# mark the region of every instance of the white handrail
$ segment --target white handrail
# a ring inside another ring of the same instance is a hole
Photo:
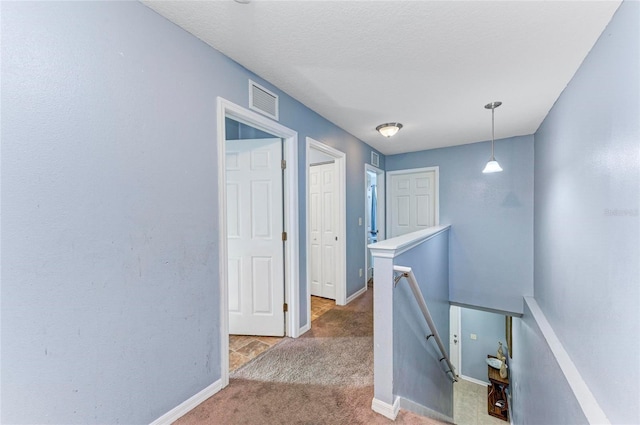
[[[436,327],[431,316],[412,269],[409,267],[395,265],[393,270],[402,274],[395,278],[395,285],[402,277],[406,278],[423,315],[431,331],[431,335],[427,336],[427,340],[433,336],[442,356],[439,361],[445,360],[449,369],[444,373],[450,373],[454,382],[458,381],[455,369],[450,360],[445,349]]]

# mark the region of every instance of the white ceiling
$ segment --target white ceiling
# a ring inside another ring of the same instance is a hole
[[[497,99],[504,104],[496,110],[496,139],[534,133],[613,15],[621,1],[278,1],[254,0],[247,5],[232,1],[179,1],[145,0],[146,5],[270,82],[329,120],[385,154],[392,154],[482,141],[491,139],[491,113],[482,106]],[[376,125],[392,121],[400,122],[405,126],[394,138],[386,139],[375,131]]]

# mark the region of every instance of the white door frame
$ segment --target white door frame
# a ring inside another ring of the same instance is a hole
[[[299,221],[298,186],[297,132],[282,125],[264,116],[235,104],[223,98],[217,97],[217,108],[218,201],[219,261],[219,269],[221,376],[222,388],[229,384],[229,361],[228,274],[227,219],[226,174],[225,118],[228,117],[283,139],[284,145],[283,157],[287,162],[287,170],[283,178],[284,190],[283,194],[284,200],[285,229],[287,233],[287,241],[285,245],[285,301],[288,305],[288,313],[285,313],[285,335],[296,338],[300,335],[299,286],[294,283],[299,282],[299,238],[298,225]]]
[[[365,184],[367,180],[367,172],[372,172],[376,174],[377,182],[376,181],[377,191],[377,212],[376,210],[378,226],[378,241],[383,241],[386,237],[386,222],[385,207],[386,203],[385,190],[386,186],[385,181],[385,171],[370,164],[364,164],[364,170]],[[365,278],[371,265],[368,264],[369,256],[367,231],[365,228]],[[365,215],[368,214],[368,210],[367,205],[368,201],[367,194],[367,189],[365,186]]]
[[[336,246],[336,305],[345,305],[347,301],[346,284],[346,154],[338,150],[311,138],[307,136],[306,141],[306,186],[305,190],[306,194],[306,220],[307,250],[307,277],[306,281],[308,303],[307,307],[307,325],[303,329],[308,330],[311,325],[310,262],[309,258],[310,248],[309,228],[310,218],[309,172],[310,164],[310,150],[314,149],[319,151],[334,158],[337,172],[338,226],[337,230],[338,236],[338,242]]]
[[[395,175],[409,174],[434,171],[435,176],[435,180],[434,184],[435,188],[435,216],[434,225],[436,226],[440,225],[439,220],[439,166],[434,166],[432,167],[428,167],[391,171],[386,172],[387,177],[386,184],[387,193],[391,195],[392,191],[390,186],[391,182],[391,177]],[[386,202],[386,207],[387,211],[391,212],[391,196],[388,196]],[[386,222],[387,228],[391,229],[392,224],[391,221],[391,215],[389,212]]]

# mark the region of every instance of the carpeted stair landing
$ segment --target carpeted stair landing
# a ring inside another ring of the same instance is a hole
[[[207,400],[175,423],[179,425],[210,424],[382,424],[440,424],[444,423],[402,410],[394,422],[372,411],[371,406],[373,395],[373,344],[372,289],[347,306],[335,307],[314,321],[311,330],[298,339],[287,338],[230,375],[230,385]]]

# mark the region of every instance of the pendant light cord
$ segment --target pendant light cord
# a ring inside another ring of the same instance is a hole
[[[494,153],[494,119],[495,107],[492,107],[492,153],[491,160],[495,160]]]

